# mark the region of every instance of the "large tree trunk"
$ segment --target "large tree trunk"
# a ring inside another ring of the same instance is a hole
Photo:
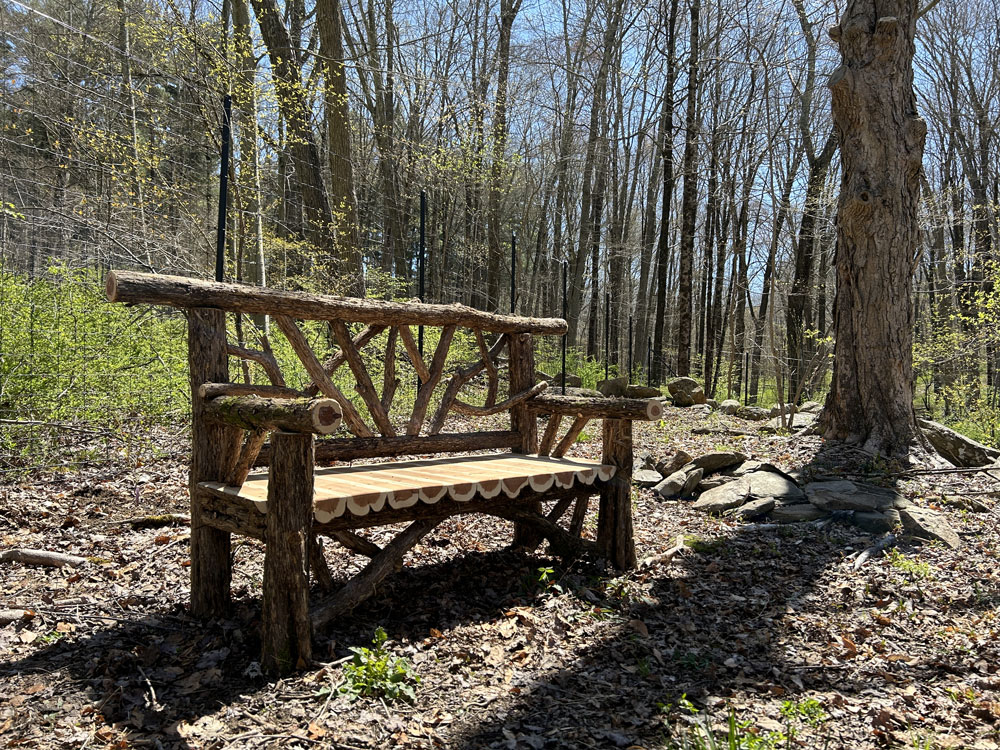
[[[880,17],[873,0],[849,0],[839,25],[829,31],[839,45],[844,63],[830,77],[833,119],[840,146],[843,169],[837,219],[835,330],[836,341],[833,380],[824,413],[825,437],[862,445],[866,451],[887,455],[907,455],[923,446],[913,408],[912,361],[912,266],[918,239],[919,180],[927,125],[916,113],[912,65],[917,8],[916,0],[895,1],[893,17]]]

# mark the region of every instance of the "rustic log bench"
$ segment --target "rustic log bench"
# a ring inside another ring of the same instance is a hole
[[[481,512],[514,522],[514,544],[533,550],[544,538],[559,555],[595,554],[622,570],[636,565],[631,516],[632,420],[659,419],[663,406],[656,400],[586,398],[548,394],[546,382],[536,383],[533,336],[565,334],[566,321],[497,315],[460,306],[353,299],[115,270],[107,275],[106,294],[112,303],[170,305],[187,311],[190,383],[192,388],[191,519],[191,610],[198,617],[220,616],[229,608],[231,575],[231,533],[265,541],[262,607],[262,664],[271,673],[286,672],[310,660],[312,631],[354,608],[400,563],[404,554],[443,520],[460,513]],[[226,313],[270,315],[313,382],[300,390],[288,387],[265,336],[261,352],[227,342]],[[310,574],[321,587],[332,580],[316,536],[324,535],[371,559],[360,573],[309,608]],[[400,381],[396,349],[404,351],[419,385],[406,424],[395,424],[389,413]],[[590,419],[603,419],[603,455],[600,463],[565,457]],[[452,411],[475,418],[509,412],[511,429],[442,433]],[[446,357],[459,327],[471,330],[479,360],[455,367],[446,379]],[[339,349],[321,362],[297,320],[322,321]],[[260,364],[270,381],[267,385],[230,382],[230,356]],[[362,358],[364,346],[384,342],[381,394]],[[441,330],[429,364],[421,355],[412,326],[436,327]],[[409,524],[382,548],[357,532],[362,529],[401,523]],[[461,389],[485,374],[486,404],[476,407],[459,399]],[[596,541],[583,538],[589,498],[600,495]],[[334,383],[333,374],[346,363],[360,403],[356,404]],[[499,403],[503,350],[506,354],[508,397]],[[547,424],[539,440],[537,418],[548,415]],[[567,432],[558,437],[564,417],[572,418]],[[356,459],[378,459],[376,463],[344,465]],[[558,522],[573,507],[566,527]]]

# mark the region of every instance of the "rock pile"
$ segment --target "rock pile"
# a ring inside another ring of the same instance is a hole
[[[960,539],[941,514],[931,509],[916,507],[895,490],[846,480],[800,482],[771,464],[753,460],[738,452],[716,451],[695,458],[679,450],[670,461],[657,461],[651,456],[645,456],[633,477],[638,485],[651,488],[663,500],[694,499],[692,507],[704,512],[745,520],[767,519],[774,523],[792,523],[829,519],[852,524],[871,533],[887,532],[900,525],[910,534],[916,537],[941,541],[956,549],[961,545]]]

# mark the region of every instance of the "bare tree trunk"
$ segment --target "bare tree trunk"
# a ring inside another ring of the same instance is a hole
[[[825,437],[857,444],[872,453],[907,456],[926,447],[917,426],[913,405],[912,362],[912,269],[918,238],[919,180],[927,125],[916,113],[912,65],[918,1],[895,2],[895,16],[879,17],[871,0],[848,0],[840,25],[831,28],[831,36],[839,45],[844,63],[830,76],[833,118],[840,145],[843,168],[838,209],[836,265],[838,282],[834,314],[836,340],[833,379],[823,418]]]
[[[690,371],[694,239],[697,213],[698,191],[698,101],[699,55],[699,28],[700,0],[692,0],[690,8],[691,19],[687,101],[685,144],[683,163],[682,222],[680,251],[679,249],[680,269],[678,284],[677,359],[676,371],[678,376],[688,376]]]

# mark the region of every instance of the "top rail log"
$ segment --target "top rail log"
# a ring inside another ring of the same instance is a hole
[[[190,278],[125,271],[110,271],[105,282],[108,301],[129,304],[145,303],[182,308],[213,308],[252,314],[279,314],[301,319],[326,320],[334,319],[378,325],[424,325],[433,326],[456,325],[499,333],[525,333],[563,335],[568,330],[566,321],[555,318],[535,318],[494,314],[463,306],[361,299],[279,290],[240,284],[203,281]]]
[[[599,418],[652,421],[662,418],[663,406],[660,401],[652,399],[608,398],[566,396],[543,393],[527,401],[526,406],[531,412]]]

